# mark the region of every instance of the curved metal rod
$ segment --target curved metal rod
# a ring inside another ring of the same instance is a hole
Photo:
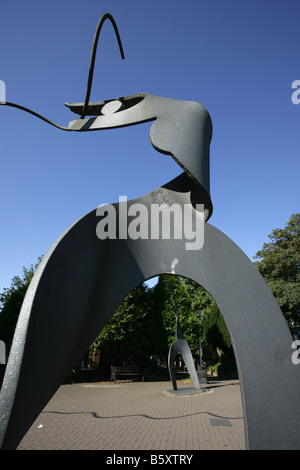
[[[55,127],[65,131],[72,131],[72,129],[62,126],[59,125],[55,123],[41,115],[30,109],[22,106],[15,103],[9,102],[0,102],[0,105],[3,105],[12,107],[17,108],[24,111],[29,113]]]
[[[173,284],[167,281],[164,281],[168,286],[171,293],[171,301],[173,308],[175,312],[176,320],[178,320],[179,316],[178,311],[175,304],[174,299],[174,288]]]
[[[85,101],[81,116],[81,120],[85,117],[86,111],[88,104],[90,96],[91,89],[93,77],[96,53],[98,41],[101,29],[103,24],[106,19],[110,20],[114,28],[115,33],[117,38],[122,59],[125,58],[123,49],[120,37],[117,26],[113,17],[108,13],[106,13],[101,17],[97,26],[94,38],[92,49],[88,81]]]
[[[105,13],[101,18],[98,23],[93,42],[91,59],[89,73],[86,95],[84,106],[82,112],[81,118],[84,118],[85,116],[86,109],[88,105],[91,89],[92,84],[96,52],[99,37],[102,26],[105,20],[108,19],[110,20],[114,28],[115,33],[117,38],[122,59],[125,58],[123,49],[119,33],[114,19],[109,13]],[[10,106],[24,111],[29,113],[51,125],[62,130],[68,131],[72,131],[72,129],[57,124],[41,115],[30,109],[20,105],[11,102],[7,102],[3,101],[5,102],[0,102],[0,105]]]

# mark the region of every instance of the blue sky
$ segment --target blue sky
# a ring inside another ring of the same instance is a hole
[[[104,24],[98,46],[91,101],[110,99],[141,92],[177,99],[198,101],[209,111],[213,124],[213,137],[211,145],[211,193],[214,209],[210,222],[231,238],[250,258],[260,249],[273,229],[284,226],[293,213],[299,212],[300,105],[292,104],[292,82],[300,79],[299,45],[300,41],[300,4],[298,0],[254,0],[247,2],[236,0],[185,0],[155,0],[144,2],[135,0],[83,1],[76,0],[26,1],[11,0],[0,4],[0,79],[6,83],[6,100],[28,107],[65,127],[75,116],[63,103],[84,101],[92,43],[98,20],[106,11],[112,14],[118,26],[125,53],[125,60],[121,60],[113,28],[108,21]],[[0,107],[0,291],[9,286],[13,276],[22,274],[22,268],[36,262],[38,256],[45,254],[61,233],[82,216],[103,203],[117,202],[121,194],[131,199],[140,196],[166,183],[182,172],[171,157],[158,153],[152,148],[149,138],[150,123],[122,129],[80,134],[63,132],[19,110]]]

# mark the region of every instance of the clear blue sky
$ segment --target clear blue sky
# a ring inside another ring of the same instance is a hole
[[[98,21],[105,12],[111,13],[116,20],[125,51],[125,61],[121,59],[111,24],[107,21],[102,29],[97,54],[91,100],[103,100],[141,92],[177,99],[198,101],[207,108],[213,120],[213,137],[211,145],[211,193],[215,211],[209,222],[222,230],[251,258],[262,246],[273,229],[284,226],[293,213],[299,212],[300,105],[291,103],[292,82],[300,79],[300,27],[300,0],[254,0],[247,2],[236,0],[175,0],[143,2],[139,0],[50,0],[12,1],[0,3],[0,79],[6,83],[6,99],[30,108],[65,127],[75,116],[64,106],[65,102],[84,101],[93,37]],[[36,262],[38,256],[45,254],[56,239],[76,220],[102,203],[118,202],[119,195],[127,195],[128,199],[143,195],[169,181],[182,172],[171,157],[156,152],[151,146],[149,138],[150,123],[124,129],[80,134],[63,132],[21,111],[5,107],[0,107],[0,291],[9,286],[13,276],[22,274],[22,268]]]

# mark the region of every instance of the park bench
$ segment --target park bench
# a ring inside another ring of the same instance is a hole
[[[110,381],[112,381],[116,382],[117,376],[122,377],[120,376],[127,377],[137,377],[135,376],[141,377],[141,378],[144,383],[145,378],[145,374],[143,369],[139,367],[133,366],[111,366],[111,377]]]

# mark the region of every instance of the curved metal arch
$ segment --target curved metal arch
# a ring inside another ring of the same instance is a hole
[[[246,444],[249,449],[299,449],[300,419],[294,405],[297,401],[300,368],[291,363],[291,346],[292,338],[282,314],[267,285],[253,264],[232,241],[212,225],[205,223],[205,242],[203,248],[197,252],[185,250],[184,240],[130,240],[96,240],[95,231],[96,211],[92,211],[67,230],[51,249],[36,272],[25,298],[20,315],[0,397],[1,409],[0,433],[3,448],[15,448],[40,412],[61,384],[73,365],[82,355],[125,297],[140,283],[159,274],[177,274],[191,279],[204,287],[216,301],[222,313],[231,336],[238,367],[245,416]],[[183,174],[164,187],[127,204],[141,203],[148,207],[158,195],[167,193],[179,204],[190,203],[190,179]],[[120,207],[115,204],[117,213]]]
[[[4,449],[16,448],[29,427],[61,384],[71,368],[80,358],[126,296],[140,283],[158,274],[177,274],[191,279],[204,287],[216,301],[230,332],[237,362],[243,400],[247,447],[251,449],[299,449],[300,421],[299,410],[294,407],[299,398],[300,368],[292,364],[291,357],[292,338],[282,314],[269,288],[253,264],[233,242],[220,231],[206,222],[204,226],[204,247],[196,252],[185,250],[185,240],[117,239],[98,240],[95,233],[98,212],[92,211],[73,225],[58,239],[42,261],[30,285],[22,306],[0,394],[0,446]],[[203,203],[207,221],[212,212],[209,183],[209,148],[212,130],[209,114],[199,103],[177,101],[145,94],[141,94],[121,100],[125,107],[110,115],[100,115],[104,102],[88,105],[89,111],[96,109],[97,118],[79,119],[69,124],[69,129],[57,126],[64,130],[86,131],[113,128],[154,120],[150,133],[151,143],[158,152],[170,154],[185,172],[163,187],[127,204],[140,203],[150,208],[152,203],[166,196],[175,203],[195,207],[196,203]],[[86,110],[86,104],[69,105],[82,116]],[[36,113],[30,112],[48,122],[52,123]],[[99,24],[99,33],[105,18]],[[116,214],[121,208],[116,204]]]

